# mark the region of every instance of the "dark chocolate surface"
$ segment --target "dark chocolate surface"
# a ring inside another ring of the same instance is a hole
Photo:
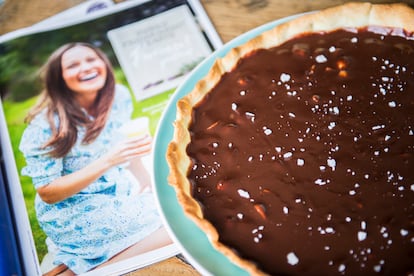
[[[190,129],[192,141],[186,149],[194,164],[188,174],[193,187],[193,195],[201,204],[205,217],[219,230],[221,242],[234,249],[243,257],[257,263],[260,269],[270,274],[330,275],[335,274],[362,275],[375,274],[404,275],[409,271],[414,271],[414,36],[400,30],[378,28],[373,30],[341,30],[326,34],[311,34],[297,38],[270,50],[258,50],[241,60],[235,70],[224,75],[220,82],[193,111],[193,119]]]

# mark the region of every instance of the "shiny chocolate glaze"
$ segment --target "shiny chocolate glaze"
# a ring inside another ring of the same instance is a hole
[[[301,36],[269,50],[257,50],[241,60],[233,71],[225,74],[216,86],[194,109],[190,130],[192,139],[186,150],[194,162],[188,176],[193,186],[193,195],[202,207],[206,219],[212,222],[220,234],[220,241],[236,251],[242,257],[256,263],[261,270],[270,274],[328,275],[337,274],[359,275],[377,274],[402,275],[414,270],[414,35],[397,29],[372,28],[343,30]]]

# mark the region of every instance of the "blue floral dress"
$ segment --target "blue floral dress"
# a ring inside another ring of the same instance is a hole
[[[71,270],[77,274],[85,272],[106,261],[116,254],[144,238],[156,230],[162,225],[153,196],[150,192],[139,194],[133,194],[133,190],[138,184],[137,180],[125,166],[118,166],[112,168],[89,186],[73,196],[55,204],[46,204],[37,194],[35,200],[35,207],[39,223],[46,234],[58,248],[55,264],[65,263]],[[92,144],[84,145],[81,142],[86,130],[80,127],[77,143],[65,157],[57,159],[51,157],[47,154],[48,150],[40,147],[51,137],[51,129],[47,121],[45,112],[38,114],[27,127],[22,137],[20,148],[26,159],[27,166],[22,169],[22,174],[32,177],[36,189],[62,176],[77,171],[98,158],[119,141],[120,135],[116,135],[116,131],[125,121],[130,120],[132,105],[130,95],[127,89],[122,86],[117,86],[114,102],[107,124],[97,139]]]

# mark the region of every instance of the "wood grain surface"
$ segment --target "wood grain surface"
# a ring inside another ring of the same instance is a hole
[[[200,0],[206,11],[212,21],[224,43],[251,29],[272,21],[295,14],[318,10],[333,6],[342,4],[351,1],[335,0]],[[58,13],[85,1],[82,0],[6,0],[0,7],[0,35],[24,27],[29,26],[57,13]],[[131,272],[128,276],[149,275],[200,275],[197,271],[177,257],[174,257],[137,271]],[[403,2],[414,7],[414,0],[405,0],[397,2]],[[391,1],[373,0],[372,3],[391,3],[397,1]]]

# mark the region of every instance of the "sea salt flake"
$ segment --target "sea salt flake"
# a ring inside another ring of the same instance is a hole
[[[288,82],[291,78],[291,77],[290,75],[286,73],[282,73],[280,76],[280,81],[284,82]]]
[[[400,232],[401,236],[407,236],[408,234],[408,230],[404,229],[401,229]]]
[[[366,239],[367,237],[367,233],[363,231],[358,231],[358,241],[362,241]]]
[[[293,266],[299,263],[299,259],[298,258],[294,252],[291,252],[287,254],[287,260],[288,264],[289,264]]]
[[[264,127],[264,134],[268,136],[268,135],[272,134],[272,130],[268,128]]]
[[[374,130],[378,130],[386,127],[384,126],[386,125],[378,125],[374,126],[370,129]]]
[[[365,230],[366,228],[366,222],[365,221],[361,221],[361,229]]]
[[[336,125],[336,123],[334,122],[330,122],[328,128],[330,130],[332,130]]]
[[[233,111],[236,111],[237,109],[237,104],[236,103],[232,103],[231,107]]]
[[[388,106],[392,108],[396,107],[396,102],[394,101],[390,101],[389,103],[388,101]]]
[[[338,272],[344,272],[346,268],[347,267],[343,264],[340,264],[338,268]]]
[[[319,63],[325,63],[327,62],[327,58],[323,55],[319,55],[315,57],[316,62]]]
[[[338,107],[334,107],[329,110],[331,110],[331,114],[332,113],[335,115],[339,115],[340,112]]]
[[[317,179],[317,181],[316,179],[314,183],[320,186],[327,184],[325,183],[327,182],[321,179]]]
[[[335,170],[336,164],[336,160],[331,158],[327,160],[327,165],[332,168],[333,172]]]
[[[249,192],[242,189],[238,189],[238,192],[240,196],[241,197],[249,199],[250,197],[250,196]]]

